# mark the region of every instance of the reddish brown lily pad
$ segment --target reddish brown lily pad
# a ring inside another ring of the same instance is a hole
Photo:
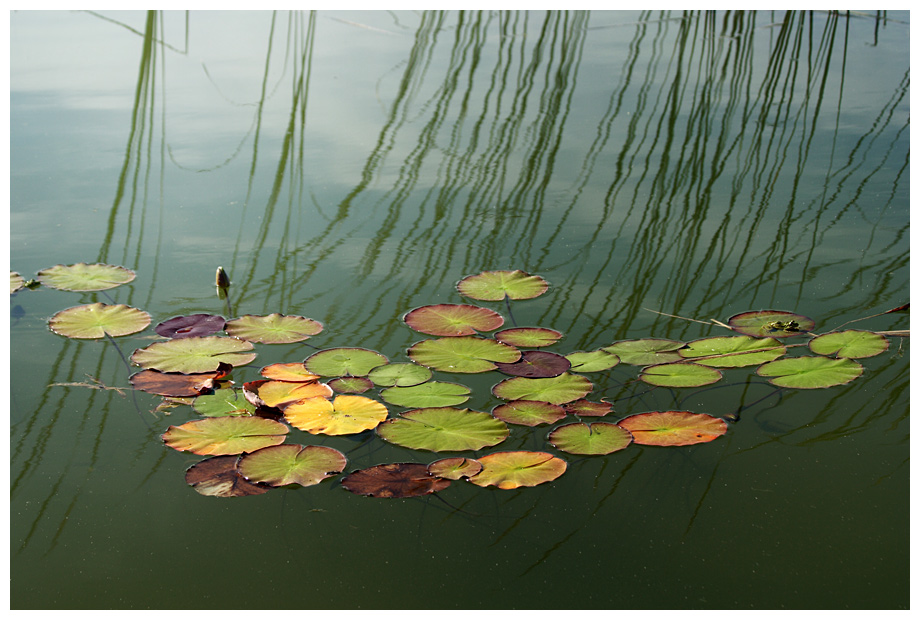
[[[504,319],[496,312],[486,308],[465,304],[434,304],[420,307],[410,311],[403,318],[404,322],[411,328],[416,331],[427,334],[446,337],[455,336],[471,336],[479,332],[485,332],[492,331],[502,326]]]
[[[206,496],[223,497],[241,497],[266,493],[270,487],[248,481],[241,473],[237,466],[239,459],[239,455],[227,455],[207,458],[192,466],[186,471],[185,481],[199,493]]]
[[[510,363],[496,363],[497,370],[507,375],[534,378],[545,378],[556,377],[566,372],[570,368],[571,364],[568,359],[561,355],[545,351],[524,351],[518,361]]]
[[[685,411],[664,411],[632,415],[620,421],[617,425],[631,432],[636,444],[667,446],[684,446],[712,441],[727,432],[727,426],[724,420],[705,414],[698,414]]]
[[[155,328],[155,332],[161,336],[174,339],[197,336],[209,336],[223,330],[226,322],[224,318],[216,315],[202,314],[195,314],[184,316],[178,316],[158,324]]]
[[[417,463],[390,463],[376,466],[354,472],[342,478],[341,486],[352,493],[380,498],[400,498],[415,497],[438,492],[450,486],[451,481],[428,474],[428,465]]]
[[[142,370],[130,377],[129,381],[136,389],[163,396],[176,397],[182,397],[197,396],[207,392],[214,388],[214,382],[225,374],[221,372],[214,372],[193,374],[167,373],[154,370]]]

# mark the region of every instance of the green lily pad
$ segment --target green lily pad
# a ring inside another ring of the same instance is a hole
[[[521,352],[514,347],[489,339],[467,336],[441,338],[436,340],[423,340],[413,345],[407,352],[409,358],[417,364],[439,371],[459,373],[478,373],[495,369],[498,363],[511,362],[521,359]]]
[[[219,417],[191,421],[179,426],[170,426],[161,437],[166,445],[174,449],[201,455],[228,455],[254,451],[264,447],[283,443],[289,430],[287,426],[279,422],[259,417]]]
[[[494,340],[517,347],[532,348],[540,348],[553,345],[563,337],[562,333],[552,329],[536,327],[521,327],[517,328],[510,328],[493,333]]]
[[[209,457],[190,467],[186,472],[185,479],[187,484],[193,487],[195,491],[204,496],[219,497],[241,497],[264,494],[269,491],[270,487],[250,482],[244,478],[237,468],[239,455]]]
[[[71,338],[86,339],[104,338],[106,334],[114,337],[132,334],[143,330],[150,324],[151,318],[149,314],[141,310],[123,304],[113,305],[94,303],[70,308],[57,312],[49,321],[49,328],[57,334]]]
[[[305,340],[321,332],[324,328],[318,321],[300,316],[290,316],[275,313],[264,316],[246,315],[227,322],[224,329],[228,335],[252,342],[271,344],[291,343]]]
[[[430,475],[451,480],[458,480],[462,478],[468,478],[479,473],[482,469],[482,465],[478,460],[462,457],[450,457],[435,461],[429,464],[427,470]]]
[[[318,484],[323,480],[339,474],[343,471],[347,463],[346,456],[339,451],[329,447],[310,445],[284,444],[260,449],[243,456],[237,466],[242,475],[251,482],[267,484],[274,487],[295,484],[305,487]]]
[[[469,478],[470,482],[483,487],[493,485],[501,489],[512,489],[522,487],[530,487],[554,480],[565,472],[567,465],[564,460],[545,452],[519,451],[509,451],[489,454],[476,459],[482,464],[483,468],[481,472]]]
[[[519,270],[511,271],[485,271],[479,274],[465,277],[457,283],[457,288],[461,295],[482,301],[500,301],[507,297],[513,300],[517,300],[534,298],[544,293],[548,288],[548,284],[542,277],[528,274]]]
[[[555,353],[544,351],[525,351],[518,360],[511,363],[496,363],[497,371],[508,375],[533,378],[545,378],[556,377],[569,370],[571,364],[567,358]]]
[[[354,377],[349,376],[332,379],[328,383],[329,387],[338,393],[349,393],[358,394],[366,392],[374,387],[374,383],[370,379],[363,377]]]
[[[693,363],[668,363],[654,365],[643,368],[639,375],[639,379],[651,385],[662,387],[680,388],[691,387],[698,387],[718,382],[722,377],[722,373],[713,368]]]
[[[568,354],[565,357],[570,361],[572,372],[597,372],[607,370],[619,364],[620,360],[618,356],[607,351],[601,350],[588,352],[578,351]]]
[[[10,271],[10,295],[25,287],[25,280],[19,273]]]
[[[390,387],[394,386],[407,387],[418,385],[427,381],[432,377],[432,372],[429,368],[413,363],[390,363],[385,365],[376,367],[369,372],[367,376],[373,383],[379,386]]]
[[[574,454],[591,455],[603,455],[624,449],[632,442],[632,436],[630,432],[615,424],[603,422],[596,422],[592,424],[580,423],[568,424],[558,427],[551,432],[547,438],[551,445],[562,451]]]
[[[491,412],[494,417],[508,423],[533,427],[542,424],[552,424],[566,417],[566,410],[560,405],[542,401],[516,400],[511,402],[496,406]]]
[[[828,333],[814,338],[809,342],[809,349],[816,354],[824,356],[833,356],[850,359],[871,357],[882,353],[888,349],[889,343],[884,336],[870,331],[856,330],[844,330],[846,331]]]
[[[123,267],[105,264],[92,264],[78,263],[71,265],[58,265],[39,271],[37,275],[38,280],[44,285],[55,289],[80,292],[107,290],[135,280],[135,272]]]
[[[221,363],[237,366],[248,364],[255,359],[256,353],[252,352],[254,345],[250,342],[237,339],[213,336],[191,337],[154,343],[145,348],[136,350],[131,357],[131,361],[145,369],[155,369],[165,372],[198,373],[216,370]]]
[[[734,330],[742,334],[758,338],[782,338],[801,335],[814,329],[816,323],[808,317],[790,312],[773,310],[744,312],[730,317],[727,323]]]
[[[496,445],[507,438],[509,430],[506,424],[485,413],[466,409],[456,409],[448,407],[433,407],[408,411],[395,418],[388,419],[377,427],[376,432],[382,439],[406,448],[438,452],[475,450]]]
[[[493,386],[492,391],[493,395],[503,400],[512,401],[521,400],[544,401],[555,404],[562,404],[583,398],[593,390],[593,384],[585,377],[568,373],[564,373],[558,377],[548,378],[535,378],[514,377],[503,381]]]
[[[463,385],[447,382],[431,381],[419,385],[407,387],[392,387],[382,390],[380,395],[387,403],[398,406],[410,408],[439,407],[449,407],[461,404],[469,399],[470,389]]]
[[[355,347],[343,347],[323,350],[312,355],[304,361],[304,366],[311,372],[321,376],[365,376],[374,368],[387,364],[389,360],[381,354],[367,349]]]
[[[237,416],[250,416],[254,414],[256,407],[246,399],[242,391],[230,388],[217,389],[213,394],[199,396],[193,401],[192,408],[200,415],[208,417]]]
[[[724,420],[705,414],[699,414],[683,411],[665,411],[663,412],[652,412],[633,415],[621,420],[618,425],[632,433],[634,443],[646,445],[671,446],[683,446],[709,442],[726,433],[727,426]]]
[[[677,350],[684,346],[683,342],[664,339],[646,338],[647,339],[629,340],[617,342],[607,347],[603,347],[601,350],[617,355],[622,363],[631,365],[644,366],[675,361],[682,359]]]
[[[292,426],[312,434],[321,434],[334,436],[360,433],[374,428],[384,420],[388,414],[386,406],[375,400],[359,395],[339,395],[332,401],[322,397],[309,398],[287,405],[284,409],[284,417]]]
[[[504,322],[503,317],[493,310],[476,306],[463,304],[434,304],[420,307],[410,311],[403,318],[404,322],[415,331],[431,335],[448,337],[465,336],[471,336],[479,332],[485,332],[492,331],[500,327]]]
[[[693,359],[694,363],[706,366],[724,368],[757,365],[772,361],[784,355],[786,351],[785,347],[777,340],[773,338],[756,338],[749,336],[720,337],[706,338],[689,342],[686,347],[679,350],[680,357]]]
[[[388,463],[350,473],[342,479],[341,486],[352,493],[378,498],[401,498],[416,497],[437,492],[449,487],[452,481],[430,475],[426,465],[417,463]]]
[[[846,358],[835,359],[824,357],[804,356],[779,360],[762,365],[756,371],[758,375],[766,377],[771,384],[781,387],[804,389],[812,389],[825,388],[845,384],[860,376],[864,369],[859,363]]]

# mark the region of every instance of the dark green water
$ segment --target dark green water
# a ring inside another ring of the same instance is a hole
[[[293,313],[320,320],[326,329],[308,342],[318,347],[363,346],[404,362],[406,348],[421,338],[399,320],[406,311],[428,303],[460,303],[455,281],[486,269],[524,269],[551,282],[547,295],[514,306],[516,322],[561,330],[560,351],[592,350],[622,339],[654,336],[688,341],[726,331],[648,311],[706,320],[758,309],[791,310],[816,318],[819,332],[909,301],[909,14],[598,12],[590,13],[156,13],[16,12],[11,14],[10,267],[27,278],[56,263],[107,262],[134,268],[138,279],[111,292],[114,300],[149,311],[155,323],[180,314],[224,311],[212,284],[217,264],[229,270],[237,314]],[[125,388],[129,375],[114,348],[104,341],[71,341],[49,332],[46,320],[58,310],[105,297],[43,289],[10,297],[11,603],[12,608],[903,608],[909,607],[909,343],[894,337],[887,353],[863,360],[864,376],[842,387],[786,393],[751,406],[716,442],[685,448],[632,447],[605,457],[568,457],[569,471],[553,483],[509,492],[457,482],[434,499],[378,500],[352,495],[332,483],[238,499],[204,498],[184,483],[184,470],[201,458],[164,447],[159,434],[196,416],[187,407],[156,415],[154,396],[50,384],[91,381]],[[609,394],[618,416],[676,405],[725,416],[771,392],[739,370],[724,390]],[[436,455],[336,438],[324,442],[349,453],[349,470],[385,462],[436,459]],[[314,350],[301,344],[265,346],[237,381],[254,380],[261,365],[305,359]],[[472,378],[471,409],[492,410],[491,377]],[[544,428],[513,434],[508,449],[547,449]],[[889,314],[854,325],[873,330],[907,329],[907,315]],[[127,352],[151,343],[149,331],[118,340]],[[635,376],[635,369],[616,369],[619,383]]]

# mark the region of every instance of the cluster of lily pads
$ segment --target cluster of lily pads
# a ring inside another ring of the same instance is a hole
[[[160,339],[133,352],[129,360],[141,369],[129,377],[133,388],[164,397],[160,409],[189,405],[200,418],[166,429],[161,438],[168,448],[208,457],[186,470],[186,481],[201,494],[222,497],[253,495],[286,485],[310,486],[346,472],[346,454],[328,446],[285,443],[293,427],[312,435],[341,436],[373,432],[378,439],[409,449],[437,453],[476,453],[472,456],[445,456],[427,463],[389,463],[350,472],[341,479],[341,486],[353,493],[377,497],[409,497],[438,492],[457,480],[506,490],[553,481],[566,471],[567,463],[558,452],[585,457],[610,454],[634,444],[661,446],[683,446],[713,441],[728,431],[724,417],[686,411],[649,411],[614,419],[613,406],[603,399],[589,400],[595,386],[589,376],[622,365],[638,369],[635,379],[653,388],[696,388],[720,381],[723,369],[749,367],[777,388],[814,389],[846,384],[864,373],[857,359],[877,355],[888,349],[888,339],[879,332],[847,329],[814,336],[814,320],[788,311],[749,311],[716,323],[737,335],[704,338],[690,342],[653,338],[619,341],[595,350],[560,354],[548,350],[563,334],[545,327],[505,327],[505,317],[484,305],[443,303],[415,308],[401,318],[410,329],[427,336],[407,349],[408,362],[391,361],[381,353],[357,346],[322,349],[302,360],[261,367],[259,378],[237,385],[229,375],[256,360],[255,346],[299,342],[323,332],[323,324],[307,317],[276,314],[228,319],[207,313],[169,318],[154,327]],[[78,339],[113,338],[141,332],[153,322],[148,312],[122,304],[97,302],[68,308],[50,317],[49,328],[61,336]],[[103,291],[133,281],[135,272],[116,265],[77,263],[44,269],[29,283],[11,271],[11,292],[38,286],[81,292]],[[549,289],[541,276],[514,270],[488,271],[462,278],[455,288],[467,300],[506,303],[538,297]],[[490,389],[498,403],[488,412],[462,408],[472,391],[461,383],[436,379],[434,372],[456,375],[493,372],[506,376]],[[550,426],[546,451],[498,450],[483,454],[509,438],[511,424],[526,427]],[[219,268],[217,286],[225,296],[230,282]],[[785,346],[783,338],[806,337],[806,343]],[[808,353],[788,357],[791,346]]]

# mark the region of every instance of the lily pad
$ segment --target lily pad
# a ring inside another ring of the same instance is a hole
[[[497,341],[517,347],[538,348],[550,346],[554,344],[563,337],[562,333],[552,329],[537,327],[518,327],[502,330],[494,333],[493,336]]]
[[[683,342],[665,339],[647,338],[646,339],[630,340],[617,342],[607,347],[603,347],[601,350],[617,355],[622,363],[631,365],[644,366],[675,361],[681,359],[677,350],[684,346]]]
[[[123,267],[105,264],[94,264],[78,263],[71,265],[58,265],[39,271],[37,277],[42,284],[51,288],[62,290],[81,292],[107,290],[135,280],[135,272]]]
[[[500,301],[507,297],[513,300],[517,300],[534,298],[544,293],[548,288],[548,284],[542,277],[528,274],[520,270],[511,271],[485,271],[479,274],[465,277],[457,283],[457,288],[461,295],[484,301]]]
[[[196,336],[208,336],[223,330],[226,322],[224,318],[216,315],[202,314],[195,314],[184,316],[178,316],[158,324],[154,330],[158,335],[168,338],[182,338]]]
[[[581,417],[601,417],[611,412],[613,408],[611,404],[606,402],[595,402],[582,399],[573,402],[567,403],[563,405],[565,411],[569,414]]]
[[[25,287],[25,280],[19,273],[10,271],[10,295]]]
[[[535,378],[514,377],[503,381],[492,387],[493,396],[508,401],[525,400],[544,401],[555,404],[562,404],[583,398],[593,390],[593,384],[583,376],[566,373],[557,377],[549,378]]]
[[[756,371],[758,375],[766,377],[771,384],[781,387],[804,389],[812,389],[825,388],[845,384],[860,376],[863,372],[863,368],[859,363],[847,358],[834,359],[825,357],[805,356],[779,360],[762,365]]]
[[[284,417],[292,426],[312,434],[337,435],[355,434],[372,429],[386,419],[388,413],[385,405],[367,397],[356,395],[339,395],[332,401],[322,397],[308,398],[289,405],[284,410]]]
[[[554,480],[565,472],[567,465],[564,460],[545,452],[519,451],[510,451],[493,453],[477,458],[483,467],[482,471],[468,479],[472,483],[482,487],[493,485],[501,489],[512,489],[522,487],[530,487]]]
[[[556,377],[569,370],[571,364],[567,358],[555,353],[543,351],[525,351],[518,361],[510,363],[496,363],[497,370],[507,375],[534,378],[545,378]]]
[[[321,376],[309,372],[301,362],[295,362],[293,363],[277,363],[266,366],[260,370],[260,374],[270,380],[293,382],[310,382],[317,381]]]
[[[141,331],[150,324],[151,318],[149,314],[141,310],[125,305],[109,305],[101,303],[94,303],[70,308],[57,312],[49,321],[49,326],[52,331],[65,337],[83,339],[94,339],[103,338],[107,334],[113,337],[128,335]]]
[[[462,478],[468,478],[479,473],[482,469],[482,465],[478,460],[462,457],[450,457],[435,461],[429,464],[427,470],[430,475],[451,480],[458,480]]]
[[[818,355],[852,359],[871,357],[882,353],[888,349],[889,343],[884,336],[870,331],[856,330],[844,330],[844,331],[825,334],[812,339],[808,345],[810,350]]]
[[[639,379],[651,385],[662,387],[680,388],[693,387],[699,387],[717,382],[722,378],[722,374],[716,369],[693,363],[668,363],[654,365],[643,368],[639,375]]]
[[[380,395],[387,403],[398,406],[410,408],[439,407],[448,407],[461,404],[469,399],[470,389],[463,385],[447,382],[431,381],[419,385],[407,387],[392,387],[382,390]]]
[[[815,328],[815,322],[811,318],[790,312],[774,310],[767,310],[763,311],[750,311],[735,315],[728,319],[728,325],[734,330],[742,334],[758,338],[768,337],[773,338],[783,338],[800,335],[809,332]]]
[[[354,377],[349,376],[332,379],[328,382],[328,386],[337,393],[349,393],[358,394],[366,392],[374,387],[374,383],[370,379],[363,377]]]
[[[402,498],[415,497],[437,492],[449,487],[452,481],[430,475],[426,465],[417,463],[390,463],[359,470],[347,475],[342,479],[341,486],[352,493],[379,498]]]
[[[291,343],[305,340],[321,332],[324,328],[318,321],[300,316],[290,316],[275,313],[264,316],[248,315],[226,322],[225,331],[231,336],[252,342],[271,344]]]
[[[201,455],[228,455],[254,451],[264,447],[283,443],[289,430],[287,426],[281,423],[258,417],[219,417],[191,421],[179,426],[170,426],[161,437],[166,445],[174,449]]]
[[[592,424],[580,423],[568,424],[558,427],[551,432],[547,438],[551,445],[562,451],[574,454],[591,455],[603,455],[624,449],[632,442],[632,436],[630,432],[618,425],[604,422],[596,422]]]
[[[466,409],[456,409],[448,407],[435,407],[418,409],[406,412],[397,417],[384,421],[375,431],[384,440],[410,449],[429,450],[434,452],[475,450],[496,445],[507,438],[509,430],[506,424],[485,413]]]
[[[239,456],[218,456],[207,458],[192,466],[186,471],[185,480],[191,486],[201,495],[216,497],[241,497],[264,494],[270,490],[268,486],[252,483],[244,478],[237,467]]]
[[[242,390],[228,388],[217,389],[213,394],[198,396],[193,403],[193,409],[200,415],[208,417],[235,416],[249,416],[254,414],[256,407],[247,400]]]
[[[257,394],[265,406],[283,408],[290,404],[304,399],[316,397],[330,398],[333,394],[333,390],[327,385],[314,380],[307,380],[302,382],[269,380],[257,386]]]
[[[367,349],[355,347],[343,347],[323,350],[312,355],[304,361],[304,365],[308,371],[323,376],[365,376],[374,368],[387,364],[389,360],[381,354]]]
[[[252,352],[254,345],[250,342],[237,339],[213,336],[205,337],[191,337],[154,343],[145,348],[136,350],[131,357],[131,361],[145,369],[155,369],[165,372],[198,373],[216,370],[222,362],[235,367],[247,364],[255,359],[256,353]]]
[[[403,317],[404,322],[415,331],[431,335],[448,337],[465,336],[471,336],[481,332],[492,331],[502,326],[504,320],[502,316],[493,310],[476,306],[463,304],[434,304],[420,307],[410,311]]]
[[[494,417],[508,423],[533,427],[542,424],[552,424],[566,417],[566,411],[562,406],[544,401],[516,400],[511,402],[496,406],[491,412]]]
[[[787,349],[777,340],[773,338],[756,338],[749,336],[720,337],[706,338],[690,342],[683,348],[679,350],[680,357],[693,359],[694,363],[706,366],[724,368],[732,368],[763,364],[783,356]]]
[[[598,372],[610,369],[619,364],[620,360],[618,356],[612,353],[602,350],[588,352],[578,351],[565,355],[571,365],[571,370],[575,372]]]
[[[490,339],[466,336],[459,337],[447,337],[434,340],[423,340],[410,347],[407,354],[412,361],[419,365],[444,372],[467,373],[478,373],[495,369],[501,362],[512,362],[521,358],[521,352],[515,348]]]
[[[663,412],[652,412],[633,415],[621,420],[618,425],[632,433],[634,443],[646,445],[671,446],[683,446],[709,442],[728,432],[725,420],[705,414],[698,414],[685,411],[665,411]]]
[[[215,381],[222,376],[222,372],[213,372],[192,374],[172,373],[165,373],[155,370],[142,370],[132,375],[129,380],[135,389],[158,395],[172,397],[186,397],[197,396],[213,389]]]
[[[385,365],[376,367],[369,372],[367,376],[373,383],[379,386],[390,387],[394,386],[407,387],[418,385],[427,381],[431,378],[432,372],[429,368],[413,363],[389,363]]]
[[[243,456],[238,463],[238,468],[244,477],[250,481],[276,487],[291,484],[296,484],[305,487],[318,484],[323,480],[339,474],[343,471],[347,463],[345,455],[333,448],[322,446],[306,446],[294,444],[284,444],[260,449]]]

